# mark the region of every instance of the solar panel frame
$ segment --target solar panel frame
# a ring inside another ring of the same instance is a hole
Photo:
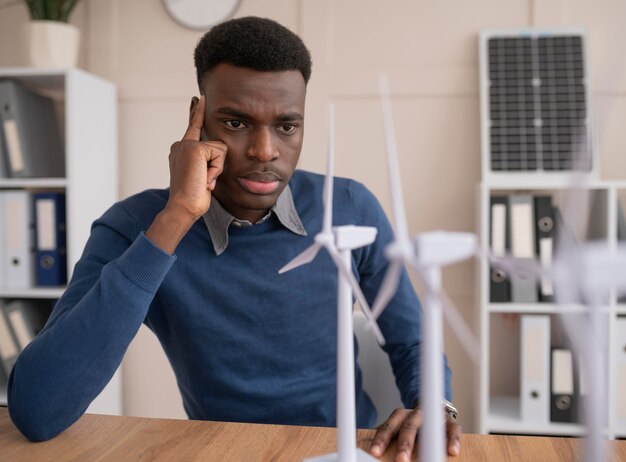
[[[568,175],[574,170],[596,177],[598,172],[591,125],[589,75],[586,56],[586,35],[584,29],[572,28],[534,29],[481,30],[479,44],[481,99],[481,141],[483,180],[514,175],[519,177],[546,178]]]

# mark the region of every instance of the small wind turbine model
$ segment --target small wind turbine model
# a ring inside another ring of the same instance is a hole
[[[331,103],[329,112],[328,167],[324,185],[324,214],[322,231],[315,236],[314,243],[297,256],[289,263],[279,270],[280,274],[311,262],[322,247],[326,249],[338,270],[338,294],[337,311],[338,315],[337,338],[337,452],[309,459],[306,462],[360,462],[377,461],[373,457],[356,446],[356,425],[353,329],[353,291],[379,343],[384,345],[384,339],[372,316],[367,302],[351,270],[351,250],[374,243],[377,232],[377,228],[348,225],[332,228],[334,140],[334,107]]]
[[[375,320],[380,315],[396,290],[404,263],[415,271],[425,285],[423,336],[421,402],[423,413],[423,422],[420,434],[420,460],[432,462],[443,461],[445,457],[443,395],[443,336],[442,309],[444,309],[451,326],[474,360],[478,359],[478,347],[471,333],[441,289],[441,267],[476,255],[476,239],[474,234],[438,231],[423,233],[409,239],[402,196],[392,113],[387,78],[382,74],[379,79],[388,164],[395,222],[395,240],[386,248],[386,255],[391,263],[373,307],[372,313]]]

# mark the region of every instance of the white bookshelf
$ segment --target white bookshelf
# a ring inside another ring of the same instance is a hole
[[[65,149],[65,175],[61,178],[0,178],[0,189],[22,189],[31,191],[62,190],[66,193],[66,213],[68,281],[89,237],[92,222],[118,199],[117,133],[117,88],[111,83],[79,69],[0,68],[0,79],[10,79],[19,82],[31,90],[53,98],[57,111]],[[112,414],[122,414],[121,377],[119,369],[107,387],[89,408],[88,412]],[[22,289],[0,289],[0,298],[29,298],[56,299],[62,295],[65,287],[34,287]],[[0,386],[0,402],[6,399],[6,383]]]
[[[493,391],[493,372],[511,377],[519,377],[520,371],[513,368],[490,370],[493,362],[502,363],[501,357],[494,359],[519,339],[506,339],[509,345],[499,344],[493,338],[496,318],[505,315],[520,316],[526,314],[571,315],[581,314],[585,308],[581,305],[562,306],[555,303],[490,303],[490,264],[483,258],[479,263],[479,323],[481,346],[481,369],[479,374],[478,399],[478,429],[480,433],[489,433],[579,436],[584,434],[583,426],[575,423],[546,423],[526,422],[521,418],[519,390],[512,386],[509,394],[501,390]],[[492,195],[503,195],[513,193],[537,195],[549,194],[556,198],[555,205],[559,206],[559,198],[567,194],[572,183],[561,179],[550,184],[533,181],[526,183],[520,179],[512,183],[498,181],[481,183],[478,190],[479,212],[479,232],[482,248],[489,248],[490,214],[490,199]],[[614,326],[619,316],[626,316],[626,303],[619,303],[614,290],[606,304],[598,308],[607,316],[609,337],[607,343],[608,422],[605,431],[609,438],[626,437],[626,428],[617,424],[616,405],[619,393],[625,392],[617,389],[615,338],[616,332]],[[617,217],[618,197],[622,198],[620,205],[626,213],[626,181],[604,181],[596,179],[584,183],[584,190],[593,190],[606,197],[605,208],[600,215],[606,218],[600,224],[605,239],[611,249],[615,249],[618,242],[617,227]]]
[[[524,422],[521,418],[519,396],[505,396],[492,396],[489,403],[488,424],[489,428],[498,429],[491,432],[518,434],[536,435],[538,430],[536,423],[532,423]],[[565,436],[581,436],[585,433],[582,426],[578,424],[562,423],[554,423],[550,422],[541,429],[541,433],[552,435]]]

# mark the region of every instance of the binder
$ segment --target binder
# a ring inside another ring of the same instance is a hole
[[[588,375],[584,367],[583,357],[581,353],[577,355],[578,363],[574,362],[575,369],[574,374],[578,377],[578,381],[574,383],[577,388],[577,406],[575,410],[576,416],[575,421],[582,422],[586,413],[589,401],[588,380]]]
[[[522,315],[521,320],[521,345],[520,352],[521,356],[520,393],[520,414],[524,422],[545,424],[549,422],[550,400],[549,382],[550,350],[550,317],[546,315]]]
[[[506,256],[509,246],[508,242],[509,238],[508,233],[508,197],[504,196],[492,196],[490,202],[490,249],[492,254],[496,257],[502,257]],[[490,301],[494,303],[511,301],[511,290],[509,278],[503,270],[492,266],[490,269]]]
[[[589,215],[584,236],[585,241],[605,241],[608,233],[608,195],[605,191],[592,189],[588,191],[589,199],[589,203],[588,207]]]
[[[20,352],[36,337],[43,328],[51,312],[51,305],[48,300],[26,299],[22,300],[18,299],[6,303],[3,309],[4,316],[9,325],[10,330],[12,331]]]
[[[5,142],[4,141],[3,130],[0,130],[0,178],[5,178],[9,177],[8,165],[7,164],[8,154],[6,150]]]
[[[550,302],[554,301],[554,292],[553,281],[548,275],[552,265],[552,261],[554,250],[554,221],[552,200],[552,196],[536,196],[534,200],[536,243],[536,253],[539,259],[543,273],[539,282],[539,300],[543,302]]]
[[[67,280],[66,235],[65,200],[65,193],[36,193],[33,197],[35,216],[35,257],[36,285],[41,286],[57,286],[65,284]]]
[[[622,431],[626,431],[626,393],[623,392],[626,390],[626,317],[620,317],[616,319],[615,328],[615,338],[614,347],[616,366],[615,373],[617,393],[615,395],[616,403],[615,414],[615,420],[616,424]]]
[[[0,367],[4,372],[7,378],[19,354],[20,350],[7,320],[4,315],[3,309],[3,302],[0,300]]]
[[[4,250],[4,259],[2,263],[2,282],[5,288],[25,288],[34,286],[33,250],[32,233],[33,224],[30,193],[23,191],[11,191],[0,192],[3,197],[0,213],[0,224],[3,228],[2,233],[4,242],[0,243]]]
[[[4,203],[4,197],[5,195],[3,191],[0,191],[0,288],[6,286],[6,279],[4,266],[7,256],[6,244],[7,246],[6,237],[6,229],[8,226],[8,222],[6,218]]]
[[[553,422],[575,422],[576,397],[574,386],[574,368],[572,351],[564,348],[553,348],[551,354],[550,390],[550,420]]]
[[[618,198],[617,203],[617,238],[620,243],[626,242],[626,221],[623,208],[620,200]],[[618,292],[618,303],[626,303],[626,295],[620,295]]]
[[[626,221],[623,208],[620,200],[618,198],[617,203],[617,237],[619,241],[626,241]]]
[[[509,227],[511,239],[511,254],[514,258],[528,261],[527,269],[520,268],[511,275],[511,300],[515,303],[536,303],[538,299],[538,294],[536,278],[531,269],[535,256],[535,249],[536,245],[534,207],[533,197],[529,195],[511,195],[509,199]],[[522,267],[527,265],[519,265]]]
[[[23,86],[16,82],[5,80],[0,82],[0,118],[2,134],[4,141],[5,161],[8,167],[9,177],[63,177],[65,172],[64,155],[52,100],[27,90]]]

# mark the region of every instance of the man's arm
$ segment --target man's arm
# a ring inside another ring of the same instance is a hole
[[[136,224],[121,205],[113,208],[95,223],[89,240],[68,287],[41,333],[20,355],[9,378],[8,391],[9,412],[14,423],[26,437],[34,441],[42,441],[52,438],[76,421],[106,385],[121,362],[125,352],[145,318],[152,300],[175,259],[171,254],[194,222],[208,210],[216,178],[222,171],[226,147],[223,143],[199,141],[204,119],[204,98],[194,98],[190,113],[189,126],[182,140],[173,144],[170,153],[170,195],[166,206],[156,217],[145,235],[135,229]]]
[[[52,438],[76,421],[85,411],[91,402],[106,385],[119,365],[127,348],[143,321],[154,295],[175,259],[154,245],[141,233],[132,244],[121,234],[100,222],[96,222],[82,258],[77,265],[70,285],[56,306],[44,329],[21,353],[9,378],[8,389],[9,412],[14,423],[25,436],[35,442]]]

